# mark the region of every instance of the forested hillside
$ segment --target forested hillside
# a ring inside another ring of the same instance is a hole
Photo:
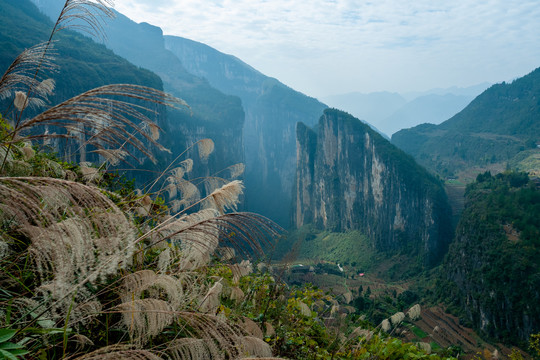
[[[464,319],[488,336],[501,341],[509,342],[526,341],[530,335],[540,331],[540,310],[537,305],[540,301],[540,216],[540,182],[530,181],[526,173],[506,173],[493,176],[487,172],[477,176],[477,181],[466,188],[466,206],[456,231],[456,237],[441,268],[443,281],[436,287],[445,303],[454,303]]]
[[[434,171],[447,176],[451,176],[473,166],[483,167],[498,163],[503,166],[520,152],[529,149],[536,148],[540,132],[540,103],[538,96],[540,89],[540,67],[529,74],[510,83],[503,83],[492,86],[480,95],[458,114],[439,125],[423,124],[410,129],[402,130],[393,135],[392,142],[415,157],[419,162]]]

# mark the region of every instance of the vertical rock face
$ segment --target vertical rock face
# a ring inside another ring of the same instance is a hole
[[[191,73],[204,78],[213,86],[227,94],[240,96],[246,114],[243,131],[245,151],[246,167],[245,181],[246,185],[246,204],[248,210],[262,214],[286,227],[289,225],[291,206],[291,190],[294,184],[295,166],[295,131],[296,123],[301,121],[309,125],[314,125],[326,106],[315,99],[295,91],[276,80],[262,74],[233,56],[224,54],[204,44],[174,36],[165,36],[165,47],[180,59],[185,68]]]
[[[339,231],[359,229],[372,239],[374,247],[380,251],[397,252],[422,255],[427,265],[436,262],[445,252],[452,235],[451,222],[451,212],[441,183],[415,163],[412,158],[396,148],[366,125],[344,112],[328,109],[320,119],[316,132],[303,124],[297,125],[297,169],[293,221],[296,227],[311,223],[319,227]]]

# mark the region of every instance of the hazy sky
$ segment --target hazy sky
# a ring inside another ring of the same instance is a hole
[[[316,97],[355,91],[366,92],[387,90],[400,92],[422,90],[437,87],[468,86],[484,82],[508,81],[526,74],[540,66],[540,0],[534,0],[338,0],[115,0],[116,9],[137,22],[145,21],[161,27],[166,35],[177,35],[205,43],[223,52],[236,56],[265,74],[276,78],[295,89]]]

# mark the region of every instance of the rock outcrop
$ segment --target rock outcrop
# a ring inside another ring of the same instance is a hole
[[[354,229],[362,230],[372,241],[376,250],[393,253],[398,252],[420,255],[428,266],[437,262],[445,252],[452,236],[451,213],[444,190],[440,182],[408,156],[360,121],[348,114],[334,109],[328,109],[320,119],[315,131],[300,122],[297,127],[297,169],[293,221],[296,227],[311,223],[318,227],[339,231]]]

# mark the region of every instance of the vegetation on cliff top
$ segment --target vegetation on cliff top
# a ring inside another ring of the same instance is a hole
[[[526,341],[530,335],[540,330],[540,310],[534,304],[540,303],[540,262],[540,200],[539,181],[530,181],[526,173],[509,172],[493,176],[488,172],[478,175],[477,181],[466,188],[466,206],[456,231],[456,237],[442,266],[443,282],[437,286],[441,299],[454,304],[453,308],[463,319],[489,337],[508,342]]]

